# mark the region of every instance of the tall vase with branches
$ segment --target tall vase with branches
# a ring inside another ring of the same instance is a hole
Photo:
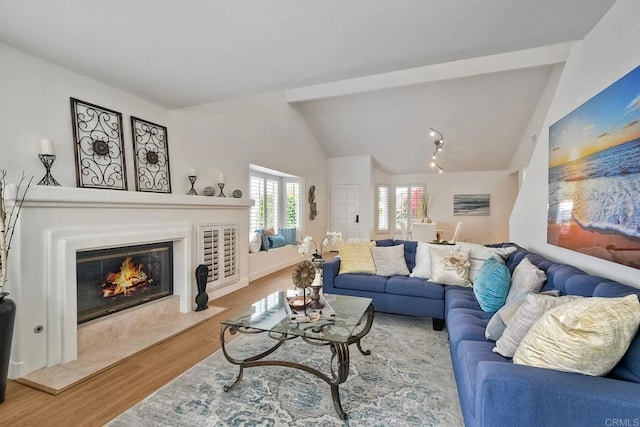
[[[0,170],[0,295],[4,295],[4,287],[6,283],[8,275],[8,256],[15,229],[22,205],[28,189],[32,183],[33,177],[28,180],[24,172],[16,188],[16,193],[15,200],[10,205],[6,200],[10,194],[8,194],[9,186],[6,181],[6,170]]]
[[[3,291],[7,281],[8,271],[8,256],[21,208],[27,191],[31,184],[33,177],[27,181],[24,171],[19,185],[10,187],[6,182],[6,170],[0,170],[0,404],[5,400],[7,379],[16,309],[15,302],[5,297],[9,294]]]

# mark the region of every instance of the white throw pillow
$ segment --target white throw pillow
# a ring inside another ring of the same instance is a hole
[[[533,326],[522,341],[513,358],[513,363],[595,376],[603,375],[612,370],[626,352],[638,329],[640,322],[640,305],[637,295],[633,294],[622,298],[602,298],[596,297],[584,298],[567,303],[546,312]]]
[[[427,243],[418,241],[416,251],[415,265],[409,277],[414,277],[426,279],[430,279],[432,274],[431,261],[431,255],[429,249],[431,247],[442,247],[442,245],[432,244]],[[457,248],[460,246],[446,246],[449,248]]]
[[[488,323],[485,332],[485,338],[496,341],[501,337],[504,331],[519,308],[524,302],[527,295],[533,294],[531,292],[521,295],[509,303],[500,308],[492,317]],[[557,297],[559,296],[560,292],[559,290],[550,290],[539,294],[546,295]]]
[[[528,293],[524,300],[508,324],[501,337],[497,340],[496,345],[493,351],[500,354],[505,357],[513,357],[519,345],[528,332],[537,321],[548,311],[556,307],[570,302],[576,299],[583,298],[580,296],[570,295],[559,297],[533,293]]]
[[[250,234],[249,232],[249,252],[252,253],[257,253],[260,251],[261,245],[261,238],[260,234],[255,232],[251,232]]]
[[[405,261],[404,250],[404,244],[385,247],[372,247],[371,249],[376,269],[376,275],[384,276],[403,275],[409,275],[409,271]]]
[[[418,241],[417,244],[415,261],[415,265],[409,277],[416,277],[425,279],[429,279],[431,276],[431,263],[430,259],[429,246],[427,243]]]
[[[515,299],[520,295],[530,292],[538,292],[542,287],[547,278],[544,272],[530,262],[527,258],[523,258],[520,263],[516,267],[512,275],[512,282],[506,301],[507,304]]]
[[[431,281],[442,284],[449,285],[471,286],[469,279],[469,269],[470,265],[469,256],[469,251],[455,246],[435,245],[429,248],[431,256],[431,271],[432,269]]]
[[[493,248],[478,244],[464,242],[460,242],[456,244],[465,249],[469,250],[470,266],[469,278],[471,282],[474,282],[478,274],[478,272],[487,259],[492,258],[503,264],[505,259],[512,253],[516,251],[516,248],[512,246],[504,248]]]

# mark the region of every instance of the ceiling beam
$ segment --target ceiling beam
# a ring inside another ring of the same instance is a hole
[[[574,42],[558,44],[523,50],[432,65],[344,80],[286,90],[285,97],[288,103],[293,103],[355,94],[416,84],[447,80],[478,75],[526,68],[530,68],[566,62],[568,56]]]

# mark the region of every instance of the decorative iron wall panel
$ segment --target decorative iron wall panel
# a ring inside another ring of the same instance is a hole
[[[131,122],[133,141],[135,165],[136,187],[136,191],[148,192],[171,193],[168,145],[167,128],[135,117],[131,117]]]
[[[126,190],[127,188],[122,125],[122,115],[118,112],[70,97],[76,164],[76,175],[78,187]]]

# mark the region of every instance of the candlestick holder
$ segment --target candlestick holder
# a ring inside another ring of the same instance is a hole
[[[195,190],[194,185],[197,179],[197,176],[191,175],[188,176],[188,177],[191,184],[191,188],[188,192],[187,195],[198,195],[197,191]]]
[[[52,176],[50,171],[53,164],[56,158],[56,156],[52,154],[39,154],[39,157],[45,168],[46,172],[44,176],[38,183],[38,185],[51,186],[60,186],[56,179]]]
[[[316,275],[310,287],[312,291],[311,298],[311,303],[309,304],[309,308],[314,309],[321,309],[325,307],[324,303],[321,300],[320,292],[323,286],[323,267],[325,262],[323,258],[318,258],[314,257],[312,263],[314,266]]]
[[[225,185],[225,183],[218,183],[218,186],[220,190],[219,197],[226,197],[224,193],[223,194],[223,189]]]

